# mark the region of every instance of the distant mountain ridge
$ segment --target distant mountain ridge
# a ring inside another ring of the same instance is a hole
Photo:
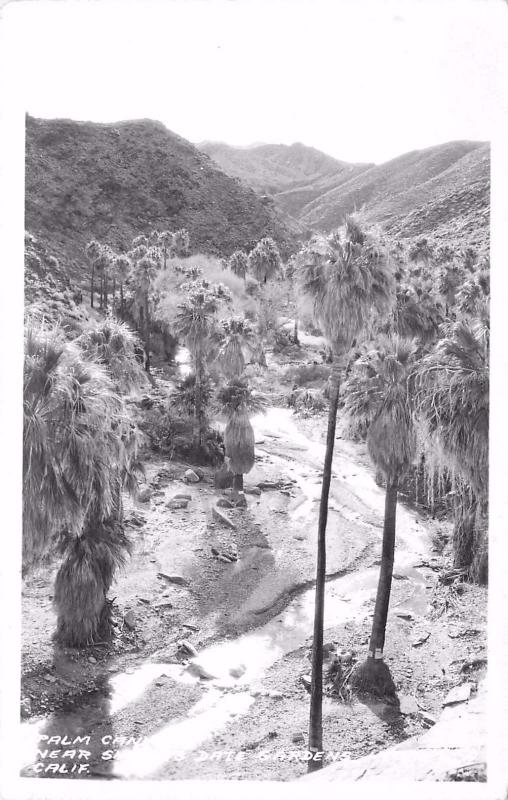
[[[249,187],[223,172],[217,164],[188,141],[166,129],[161,123],[148,120],[104,124],[66,120],[43,120],[26,116],[25,227],[48,245],[76,279],[87,268],[84,250],[86,243],[94,237],[119,249],[128,248],[134,235],[154,229],[189,229],[192,250],[226,256],[238,248],[251,248],[263,236],[272,236],[284,252],[292,247],[298,225]]]
[[[293,217],[303,229],[327,232],[340,225],[346,213],[362,210],[367,221],[380,225],[387,231],[401,237],[429,235],[439,238],[461,239],[471,245],[486,246],[488,238],[490,199],[490,147],[486,142],[454,141],[419,150],[412,151],[382,164],[348,164],[304,145],[265,145],[245,151],[222,144],[206,143],[206,152],[218,162],[225,171],[240,178],[255,189],[270,194],[280,211]]]

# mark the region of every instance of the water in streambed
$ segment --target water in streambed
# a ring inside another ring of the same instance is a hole
[[[34,758],[24,758],[25,764],[36,762],[40,736],[54,730],[72,737],[83,731],[102,740],[105,717],[107,721],[107,737],[121,734],[136,724],[128,710],[135,709],[134,717],[148,715],[148,723],[158,721],[156,726],[148,724],[143,729],[151,732],[135,743],[120,741],[107,765],[108,774],[124,778],[150,777],[165,766],[172,752],[191,753],[241,715],[247,715],[260,690],[263,677],[268,669],[285,655],[307,643],[312,627],[315,589],[309,589],[291,601],[285,610],[261,626],[232,639],[211,645],[190,662],[194,667],[151,659],[133,670],[108,677],[108,696],[71,713],[55,713],[48,719],[25,723],[23,727],[23,754],[32,753]],[[324,453],[324,443],[313,441],[299,430],[288,409],[272,409],[253,420],[257,439],[265,439],[259,448],[276,460],[292,452],[291,471],[304,497],[303,503],[295,505],[290,513],[303,518],[315,513],[321,487],[316,481]],[[345,519],[348,514],[359,520],[381,514],[385,496],[366,468],[355,459],[354,450],[339,444],[333,467],[340,483],[340,502],[332,494],[331,505]],[[374,596],[378,573],[377,567],[367,567],[327,582],[324,628],[367,617],[370,610],[369,601]],[[409,565],[428,550],[428,534],[412,512],[400,506],[398,513],[400,547],[397,554],[396,570],[405,580],[404,608],[419,614],[425,612],[424,578]],[[154,703],[152,689],[161,680],[167,680],[165,705]],[[180,692],[190,698],[185,708],[167,703]],[[365,523],[366,536],[371,535],[375,525],[372,521]]]

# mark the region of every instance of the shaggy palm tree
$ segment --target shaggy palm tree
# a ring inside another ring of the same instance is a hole
[[[172,236],[172,241],[170,247],[170,255],[173,257],[185,257],[189,255],[190,242],[190,238],[187,230],[181,229],[174,232]]]
[[[174,235],[171,231],[167,230],[166,231],[160,232],[158,236],[158,245],[161,249],[163,261],[163,270],[166,270],[167,266],[167,259],[169,255],[173,242]]]
[[[227,422],[224,434],[225,454],[234,477],[233,482],[233,489],[237,492],[243,493],[243,475],[247,473],[253,468],[255,461],[255,440],[254,431],[250,422],[249,415],[260,412],[265,406],[264,399],[252,393],[246,382],[234,377],[229,383],[220,390],[217,396],[221,412],[227,416]]]
[[[108,606],[106,597],[115,569],[127,557],[130,546],[120,527],[121,485],[133,487],[135,480],[133,470],[137,440],[133,426],[122,401],[104,367],[87,358],[76,343],[66,343],[59,329],[51,329],[39,320],[29,318],[25,333],[23,466],[23,566],[25,573],[37,563],[53,554],[57,541],[65,558],[56,579],[54,600],[58,616],[57,638],[66,644],[79,646],[110,632]]]
[[[488,499],[489,372],[489,330],[486,318],[455,323],[446,337],[437,344],[434,351],[423,361],[418,376],[418,411],[428,434],[424,437],[426,460],[430,468],[439,471],[445,466],[459,487],[459,505],[454,534],[454,557],[456,566],[469,568],[473,577],[480,565],[473,563],[475,550],[473,541],[474,527],[461,525],[461,519],[470,514],[476,514],[477,506],[486,514]]]
[[[415,277],[409,273],[397,284],[396,301],[391,328],[401,336],[418,338],[425,346],[436,339],[440,328],[444,321],[444,309],[440,298],[435,289],[432,281]]]
[[[94,307],[95,275],[95,268],[96,262],[102,251],[102,246],[97,240],[91,240],[86,247],[86,255],[91,265],[91,279],[90,300],[90,304],[92,308]]]
[[[151,320],[151,295],[153,288],[154,281],[158,273],[157,262],[147,254],[151,251],[147,251],[145,255],[134,263],[132,271],[132,279],[135,295],[135,300],[134,307],[137,321],[142,334],[146,358],[145,366],[147,372],[150,372],[150,342]]]
[[[217,358],[221,369],[225,376],[229,379],[241,376],[245,368],[245,352],[255,352],[258,343],[254,328],[248,319],[236,316],[229,319],[222,320],[219,325],[219,334],[222,340]]]
[[[178,310],[174,324],[175,334],[179,337],[183,338],[190,352],[194,368],[195,392],[194,425],[194,447],[197,453],[201,451],[204,437],[202,385],[205,378],[207,361],[214,357],[216,353],[217,331],[217,322],[216,315],[222,301],[230,301],[229,291],[219,284],[210,284],[206,279],[183,284],[181,288],[184,293],[184,300],[178,306]]]
[[[266,284],[268,279],[272,278],[281,268],[282,263],[279,251],[274,240],[268,236],[259,241],[248,257],[248,262],[249,270],[256,279],[261,283]]]
[[[423,265],[428,266],[433,258],[434,254],[434,244],[425,237],[421,237],[411,245],[408,251],[408,257],[411,262]]]
[[[322,688],[324,597],[326,570],[326,529],[340,380],[350,349],[358,338],[365,333],[377,315],[388,311],[393,299],[394,283],[386,252],[377,239],[371,234],[365,233],[353,217],[346,220],[345,230],[326,239],[316,238],[307,246],[299,259],[298,276],[302,292],[310,298],[313,304],[315,317],[329,343],[333,358],[329,398],[328,426],[318,527],[315,616],[314,621],[309,739],[309,749],[313,752],[322,750]],[[310,759],[309,771],[321,768],[321,762]]]
[[[86,357],[106,368],[118,391],[125,393],[144,384],[147,380],[136,356],[136,351],[139,341],[137,337],[127,325],[108,316],[106,319],[85,329],[81,335],[76,339],[76,343],[84,353]]]
[[[416,342],[393,335],[389,337],[379,337],[376,347],[356,362],[345,386],[345,408],[352,421],[352,426],[367,432],[367,446],[373,462],[386,480],[385,509],[381,563],[374,614],[367,658],[355,671],[352,677],[352,684],[361,690],[384,696],[395,696],[395,687],[389,669],[383,659],[384,642],[393,571],[395,543],[397,495],[399,482],[414,461],[416,442],[409,384],[416,351]]]
[[[108,279],[111,267],[114,261],[115,255],[109,246],[104,245],[95,261],[95,271],[100,277],[100,309],[107,309],[108,305]]]
[[[439,290],[444,299],[446,312],[446,316],[449,317],[456,301],[457,295],[466,278],[465,272],[462,264],[457,259],[451,263],[447,263],[442,266],[439,272],[438,279],[438,284]]]
[[[244,279],[246,278],[249,261],[247,254],[242,250],[236,250],[230,257],[226,263],[226,267],[230,269],[235,275]]]

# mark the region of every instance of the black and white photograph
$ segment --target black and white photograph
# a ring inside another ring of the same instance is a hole
[[[495,201],[504,178],[501,115],[505,93],[508,5],[504,0],[314,0],[185,0],[119,2],[114,0],[19,0],[1,7],[2,64],[11,63],[4,109],[12,109],[13,148],[2,144],[2,195],[7,259],[2,314],[2,394],[8,395],[3,422],[9,439],[3,458],[2,690],[6,698],[2,737],[12,751],[4,766],[22,796],[57,796],[91,796],[90,780],[123,798],[135,780],[138,792],[201,787],[203,796],[236,797],[250,787],[299,796],[345,787],[395,798],[426,787],[421,797],[507,797],[506,673],[506,504],[503,471],[488,467],[508,443],[501,424],[493,434],[490,395],[491,225],[495,330],[492,349],[503,350],[502,259],[496,246],[507,230]],[[507,362],[502,353],[496,388]],[[19,160],[19,180],[8,178]]]

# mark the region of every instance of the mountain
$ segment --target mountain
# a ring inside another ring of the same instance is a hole
[[[298,218],[302,206],[329,190],[339,185],[372,166],[371,164],[352,164],[338,160],[314,148],[298,143],[290,145],[276,144],[266,144],[247,147],[235,147],[219,142],[204,142],[197,146],[219,164],[225,172],[240,179],[260,193],[273,196],[275,203],[281,210]]]
[[[457,141],[409,153],[368,170],[317,198],[301,209],[299,220],[303,225],[327,231],[337,226],[346,213],[363,208],[366,220],[374,224],[379,224],[388,232],[401,237],[410,237],[431,234],[437,238],[460,238],[472,244],[482,244],[488,236],[490,192],[490,149],[488,144],[479,142]]]
[[[155,229],[189,229],[192,250],[226,256],[239,247],[251,248],[263,236],[272,236],[284,251],[290,250],[298,225],[276,209],[268,198],[264,200],[249,187],[223,172],[216,163],[189,142],[168,130],[160,123],[148,120],[103,124],[65,120],[43,120],[26,116],[26,177],[25,228],[42,239],[76,278],[85,268],[84,246],[94,237],[119,249],[127,248],[135,235]]]
[[[367,221],[381,226],[391,234],[405,238],[425,235],[462,241],[471,245],[485,246],[488,240],[490,180],[490,149],[486,142],[455,141],[410,152],[382,164],[349,164],[302,145],[264,145],[247,149],[231,147],[220,143],[205,143],[200,146],[230,174],[238,177],[258,191],[270,194],[276,207],[288,217],[293,217],[303,230],[327,232],[340,225],[346,213],[362,210]]]

